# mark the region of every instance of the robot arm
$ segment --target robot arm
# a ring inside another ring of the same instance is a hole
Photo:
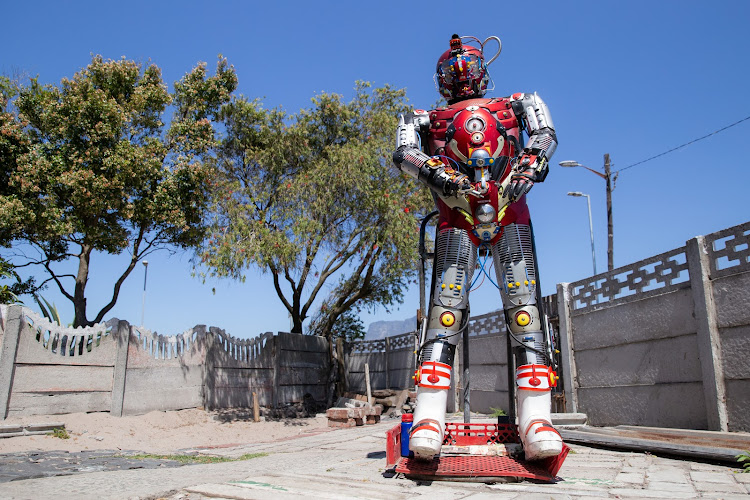
[[[512,106],[516,115],[524,125],[529,139],[514,170],[510,186],[510,192],[516,199],[529,191],[534,182],[543,182],[548,172],[548,161],[556,149],[557,141],[553,123],[548,109],[544,101],[535,93],[533,94],[515,94],[512,98]]]
[[[419,148],[421,133],[429,129],[429,119],[427,113],[422,111],[399,116],[396,139],[396,150],[393,155],[393,162],[399,169],[414,178],[424,183],[439,195],[444,196],[457,196],[466,191],[472,189],[471,183],[467,176],[446,165],[441,161],[426,154]]]

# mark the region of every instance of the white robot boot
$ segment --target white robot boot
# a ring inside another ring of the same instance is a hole
[[[429,460],[440,453],[444,436],[445,422],[445,415],[448,391],[450,387],[451,369],[449,365],[435,361],[424,361],[417,373],[419,384],[417,390],[417,403],[414,415],[414,423],[410,435],[410,449],[417,458]]]
[[[544,365],[529,364],[519,367],[516,371],[518,423],[518,431],[522,441],[526,460],[536,460],[558,455],[562,450],[562,440],[560,434],[552,427],[550,414],[551,402],[551,394],[550,383],[555,375],[550,368]]]

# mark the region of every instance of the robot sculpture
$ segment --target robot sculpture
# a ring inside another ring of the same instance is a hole
[[[431,190],[439,212],[432,287],[425,340],[420,348],[420,366],[416,373],[417,401],[410,438],[410,449],[417,458],[430,459],[440,453],[445,431],[445,413],[456,345],[469,320],[469,293],[479,248],[491,252],[517,366],[516,373],[518,428],[527,461],[560,454],[562,439],[550,423],[551,389],[557,378],[551,366],[546,329],[537,305],[537,280],[529,211],[525,198],[534,183],[544,181],[548,171],[548,161],[556,148],[557,140],[548,108],[537,94],[518,93],[502,98],[484,98],[491,80],[486,67],[500,55],[502,44],[498,37],[490,37],[483,41],[473,37],[452,36],[449,49],[438,59],[435,78],[438,89],[449,105],[430,111],[418,110],[400,117],[393,161],[399,169],[427,185]],[[497,43],[497,52],[485,63],[485,46],[491,42]],[[524,146],[522,130],[529,138]],[[478,46],[463,45],[465,39]]]

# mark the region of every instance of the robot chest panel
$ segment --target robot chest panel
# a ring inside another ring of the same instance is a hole
[[[519,130],[518,122],[511,106],[510,100],[506,98],[496,99],[474,99],[460,102],[445,108],[439,108],[429,112],[430,124],[428,135],[428,142],[431,154],[441,154],[444,149],[447,129],[452,124],[454,119],[461,111],[472,106],[481,107],[490,112],[505,129],[507,134],[518,138]]]

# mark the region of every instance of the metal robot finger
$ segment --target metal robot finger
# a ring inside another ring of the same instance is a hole
[[[550,422],[550,387],[556,383],[548,355],[548,341],[537,302],[537,275],[526,195],[534,184],[544,181],[557,140],[548,107],[536,93],[517,93],[508,97],[484,98],[491,81],[487,68],[499,55],[502,47],[500,39],[493,36],[483,41],[475,37],[452,35],[449,48],[438,59],[435,76],[436,86],[448,105],[429,111],[417,110],[399,118],[393,162],[397,167],[430,188],[439,212],[433,280],[426,339],[420,350],[420,367],[416,373],[417,403],[410,438],[410,448],[418,458],[430,459],[439,454],[444,436],[446,403],[452,375],[456,344],[469,319],[469,292],[480,246],[492,252],[497,280],[518,366],[516,374],[518,425],[527,461],[560,454],[562,447],[561,438]],[[497,48],[489,59],[484,56],[490,46]],[[524,147],[524,131],[528,141]]]

